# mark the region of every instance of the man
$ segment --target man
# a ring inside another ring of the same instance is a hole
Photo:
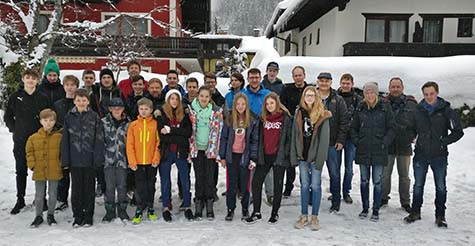
[[[318,75],[317,80],[319,94],[324,105],[327,110],[331,111],[332,115],[330,119],[330,143],[328,151],[327,166],[330,178],[330,191],[332,195],[330,212],[338,212],[340,208],[341,194],[341,174],[340,170],[341,166],[341,158],[342,150],[347,138],[350,125],[350,120],[344,99],[336,93],[336,91],[331,88],[332,82],[332,77],[330,73],[326,72],[323,72]],[[346,203],[352,203],[352,199],[349,194],[349,190],[348,193],[343,193],[343,197]]]
[[[389,96],[385,99],[390,105],[394,115],[396,136],[392,143],[388,147],[388,163],[384,168],[382,182],[382,188],[383,190],[381,206],[387,205],[390,198],[389,196],[391,189],[391,177],[395,160],[397,161],[397,167],[399,178],[399,196],[401,206],[409,213],[411,212],[409,191],[410,187],[409,169],[410,163],[410,158],[412,154],[412,143],[415,137],[414,125],[415,123],[415,115],[417,104],[416,100],[411,96],[407,96],[403,94],[404,86],[401,78],[395,77],[390,80],[389,85]]]
[[[435,210],[436,223],[438,227],[447,227],[447,223],[445,217],[446,202],[447,196],[446,183],[448,150],[447,146],[459,140],[463,135],[463,128],[459,119],[454,110],[450,108],[450,103],[439,97],[439,85],[435,82],[427,82],[422,87],[424,99],[418,104],[415,117],[417,139],[415,147],[415,155],[413,161],[413,165],[415,181],[413,189],[413,200],[411,213],[403,219],[408,223],[411,223],[421,219],[421,208],[423,201],[423,195],[424,187],[429,166],[432,170],[436,189],[435,200],[436,212]]]
[[[127,65],[127,71],[129,75],[129,78],[120,81],[118,85],[119,88],[121,92],[121,96],[124,101],[126,100],[129,95],[133,92],[132,85],[132,77],[136,75],[140,75],[141,70],[141,66],[139,62],[135,60],[131,60]],[[148,81],[144,80],[144,88],[147,89],[147,82]]]
[[[293,115],[296,109],[300,102],[301,96],[304,90],[308,85],[305,81],[306,74],[305,73],[305,69],[301,66],[295,66],[292,70],[292,78],[294,82],[286,85],[282,90],[280,95],[280,99],[282,103],[289,111]],[[283,194],[284,198],[289,198],[294,187],[293,183],[294,183],[296,175],[295,167],[289,167],[286,171],[286,182],[284,192]]]
[[[351,140],[350,131],[348,131],[345,142],[343,146],[344,154],[344,167],[345,167],[342,190],[344,195],[344,199],[346,203],[353,203],[350,195],[353,173],[353,164],[355,157],[355,147]],[[354,85],[354,80],[352,75],[347,73],[342,75],[340,81],[340,87],[337,91],[337,94],[341,96],[346,103],[348,116],[350,119],[350,126],[355,110],[362,101],[362,97],[356,93],[353,87]],[[339,158],[341,163],[341,154]]]
[[[95,72],[93,70],[87,69],[83,71],[82,78],[84,85],[80,88],[84,88],[85,89],[90,93],[92,92],[94,85],[95,87],[94,83],[96,80]]]
[[[263,79],[261,83],[264,87],[265,88],[280,95],[284,85],[281,79],[277,78],[277,76],[279,72],[279,67],[278,63],[274,62],[269,62],[266,69],[266,74]]]
[[[153,78],[149,80],[148,85],[148,94],[145,96],[149,99],[152,100],[154,109],[154,111],[162,107],[162,106],[165,102],[165,99],[163,94],[162,93],[163,86],[161,80],[157,78]]]
[[[187,79],[185,84],[187,93],[185,97],[186,101],[187,101],[187,105],[191,103],[198,95],[199,84],[197,79],[195,78],[191,77]]]
[[[211,92],[211,98],[215,104],[219,107],[223,107],[225,100],[221,93],[217,90],[216,86],[217,84],[217,79],[215,74],[210,72],[204,74],[204,81],[205,85],[209,87]]]
[[[175,70],[169,70],[167,73],[166,81],[167,85],[163,88],[162,93],[162,95],[166,95],[167,92],[172,89],[178,89],[181,94],[183,99],[186,95],[186,92],[183,87],[179,84],[179,76],[177,71]]]

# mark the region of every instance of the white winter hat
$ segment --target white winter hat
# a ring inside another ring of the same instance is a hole
[[[166,94],[165,98],[165,102],[168,102],[168,98],[173,94],[177,94],[179,97],[180,101],[182,100],[182,96],[179,90],[175,89],[173,89],[169,90]]]

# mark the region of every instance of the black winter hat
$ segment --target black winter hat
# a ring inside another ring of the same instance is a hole
[[[113,84],[115,85],[116,83],[115,81],[113,72],[108,68],[105,68],[101,70],[100,73],[99,80],[102,80],[103,75],[109,75],[111,76],[113,80]]]

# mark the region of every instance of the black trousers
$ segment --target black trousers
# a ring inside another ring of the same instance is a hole
[[[262,197],[262,189],[265,178],[267,174],[273,166],[274,176],[274,189],[272,209],[272,213],[274,214],[278,213],[281,203],[282,198],[283,180],[286,167],[279,166],[274,164],[276,159],[276,155],[265,155],[264,158],[265,163],[257,166],[255,172],[252,182],[252,186],[253,204],[254,212],[259,212],[260,213]]]
[[[91,167],[71,167],[71,187],[72,185],[71,200],[73,213],[73,217],[83,219],[88,218],[92,219],[94,213],[95,197],[95,169]]]
[[[286,173],[286,177],[285,190],[290,192],[292,191],[294,187],[294,183],[296,176],[296,167],[287,167],[285,173]]]
[[[67,202],[69,194],[70,182],[70,170],[68,169],[63,169],[62,174],[63,172],[63,178],[59,181],[58,185],[58,189],[57,200],[60,202],[68,203]]]
[[[196,199],[204,201],[204,200],[213,199],[214,197],[216,185],[215,187],[214,177],[217,168],[217,164],[215,159],[208,159],[204,151],[199,150],[197,158],[193,158],[193,163],[195,175],[195,195]]]
[[[104,195],[106,191],[106,185],[104,173],[104,168],[99,168],[97,169],[96,170],[96,175],[97,183],[101,186],[101,190]]]
[[[26,146],[26,139],[25,142],[21,141],[14,141],[14,145],[13,150],[15,161],[16,180],[17,198],[19,200],[24,200],[24,198],[26,191],[27,180],[28,170],[27,166],[25,146]]]
[[[137,199],[137,208],[143,210],[147,208],[153,208],[155,192],[156,191],[155,187],[157,171],[157,168],[150,165],[137,165],[137,169],[135,172],[135,177],[136,191],[141,199]]]
[[[226,204],[228,209],[236,209],[236,199],[238,190],[242,191],[242,196],[241,205],[243,210],[248,210],[249,204],[250,189],[249,178],[249,169],[240,165],[242,156],[242,154],[232,153],[232,163],[226,163],[226,184],[227,188],[226,193]]]

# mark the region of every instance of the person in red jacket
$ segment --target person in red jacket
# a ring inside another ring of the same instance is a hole
[[[120,81],[118,85],[119,88],[121,92],[121,97],[125,100],[127,99],[128,95],[129,95],[133,92],[132,85],[132,77],[135,75],[139,75],[141,71],[141,66],[139,62],[135,60],[131,60],[127,65],[127,71],[129,75],[129,78]],[[147,82],[148,81],[144,80],[144,89],[147,90]]]

